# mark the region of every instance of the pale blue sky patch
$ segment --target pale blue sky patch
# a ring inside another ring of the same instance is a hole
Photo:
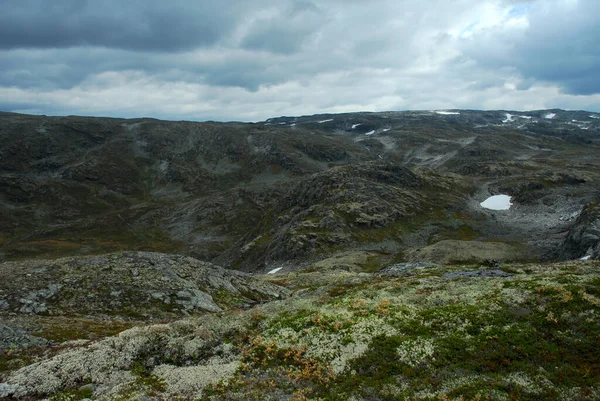
[[[531,3],[523,3],[514,6],[510,8],[509,15],[511,18],[515,18],[527,15],[531,7]]]

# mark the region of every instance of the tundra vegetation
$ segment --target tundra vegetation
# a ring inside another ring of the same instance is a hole
[[[66,341],[39,354],[35,349],[20,350],[18,359],[5,355],[5,371],[0,388],[7,399],[77,400],[87,398],[103,400],[169,399],[200,400],[272,399],[379,400],[503,400],[520,399],[596,400],[600,395],[600,355],[596,350],[600,335],[600,265],[596,260],[546,264],[507,264],[498,269],[473,265],[432,266],[401,269],[401,274],[354,272],[334,269],[262,276],[263,280],[286,284],[292,292],[286,299],[163,323],[135,327],[99,340]]]

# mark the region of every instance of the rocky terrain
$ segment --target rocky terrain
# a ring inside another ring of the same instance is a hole
[[[0,399],[15,400],[194,400],[310,400],[479,400],[600,399],[600,360],[596,351],[600,330],[600,115],[581,111],[545,110],[527,112],[450,110],[280,117],[253,124],[33,116],[0,112]],[[486,210],[480,203],[498,193],[512,197],[508,210]]]
[[[406,263],[393,265],[375,273],[368,273],[368,255],[344,255],[327,259],[302,271],[271,276],[271,280],[285,285],[293,292],[290,297],[244,309],[192,317],[168,323],[139,326],[96,341],[83,340],[67,342],[45,351],[22,350],[8,357],[11,371],[0,383],[0,395],[6,399],[189,400],[317,400],[444,400],[541,400],[596,400],[600,398],[600,359],[597,348],[600,331],[600,266],[597,261],[580,261],[549,264],[506,264],[499,268],[474,265],[438,265],[430,263]],[[345,268],[353,263],[354,272]]]
[[[96,257],[75,257],[52,260],[38,260],[22,262],[7,262],[0,265],[0,276],[11,278],[0,283],[0,304],[4,311],[28,314],[75,317],[79,315],[128,316],[138,319],[151,319],[171,317],[194,312],[221,312],[222,308],[241,307],[261,301],[280,298],[288,294],[285,289],[256,280],[245,273],[226,269],[188,257],[144,252],[128,252]]]
[[[277,118],[254,124],[173,122],[144,119],[131,120],[81,117],[50,117],[0,113],[0,256],[7,260],[69,256],[132,250],[180,253],[245,271],[267,271],[287,263],[310,262],[339,249],[379,250],[396,253],[445,240],[522,243],[528,255],[543,260],[586,256],[587,248],[564,250],[566,235],[585,206],[598,201],[600,120],[597,114],[577,111],[549,110],[525,112],[464,111],[361,113]],[[478,203],[499,192],[512,196],[514,205],[509,212],[483,210]]]

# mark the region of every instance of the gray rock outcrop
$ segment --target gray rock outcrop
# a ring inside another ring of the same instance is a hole
[[[577,259],[588,255],[592,259],[600,259],[600,201],[596,201],[587,205],[583,210],[573,225],[570,229],[568,234],[562,247],[561,258],[565,260]]]
[[[289,294],[288,289],[255,279],[247,273],[229,270],[190,257],[147,252],[126,252],[92,257],[72,257],[53,260],[37,260],[17,262],[7,262],[0,264],[0,313],[13,313],[31,315],[101,315],[130,318],[144,318],[175,316],[198,312],[218,312],[231,307],[242,307],[255,303],[285,297]]]

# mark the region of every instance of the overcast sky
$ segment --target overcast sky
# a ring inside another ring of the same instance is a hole
[[[600,112],[600,0],[233,0],[1,0],[0,5],[0,110],[37,114],[136,117],[145,116],[170,119],[259,121],[274,116],[341,112],[455,108],[523,110],[549,108],[581,109]]]

